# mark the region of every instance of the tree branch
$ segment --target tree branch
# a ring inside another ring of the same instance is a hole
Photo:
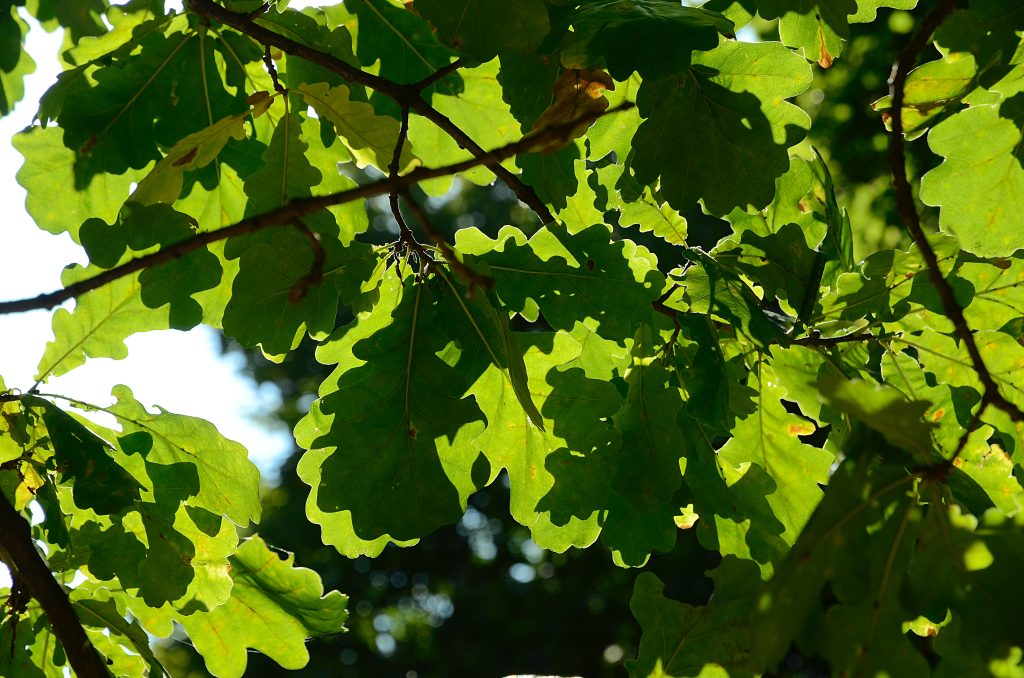
[[[188,7],[198,15],[214,19],[243,33],[263,44],[275,46],[287,54],[303,58],[334,72],[350,82],[362,85],[391,98],[432,122],[452,138],[458,145],[478,158],[487,158],[487,152],[453,122],[420,96],[424,81],[428,87],[433,81],[430,76],[419,83],[403,85],[379,76],[367,73],[332,55],[313,48],[270,30],[259,24],[249,15],[233,12],[209,0],[187,0]],[[533,210],[544,224],[550,223],[554,217],[532,188],[524,183],[518,176],[500,165],[500,160],[481,163],[486,166],[505,182],[518,198]],[[442,77],[461,66],[461,62],[457,61],[437,71]]]
[[[418,92],[427,88],[463,67],[464,65],[461,59],[457,59],[446,66],[441,68],[417,82],[408,86]]]
[[[228,238],[288,224],[332,206],[404,190],[422,181],[452,175],[478,166],[496,163],[565,138],[575,127],[587,120],[594,120],[604,115],[630,109],[635,105],[630,102],[625,102],[604,112],[588,115],[566,123],[551,126],[474,158],[436,168],[419,167],[404,175],[382,179],[375,182],[332,194],[296,199],[284,206],[266,213],[245,219],[227,227],[203,233],[167,246],[156,252],[134,259],[57,291],[26,299],[0,302],[0,315],[52,308],[68,300],[139,271],[175,260],[208,244]]]
[[[850,343],[872,341],[882,341],[886,338],[866,332],[834,337],[823,337],[816,333],[788,341],[789,345],[803,346],[808,347],[831,347],[845,343]]]
[[[1003,396],[984,362],[972,331],[950,285],[941,274],[936,254],[924,233],[914,201],[906,170],[905,145],[902,114],[907,76],[934,32],[955,8],[956,0],[943,0],[927,17],[894,64],[890,80],[890,91],[892,99],[891,131],[888,158],[899,213],[906,227],[925,260],[930,280],[941,300],[945,314],[953,322],[956,334],[967,350],[974,370],[983,386],[983,401],[1003,410],[1016,422],[1024,422],[1024,411]]]
[[[398,252],[401,256],[402,250],[414,252],[417,258],[418,269],[421,274],[429,271],[433,263],[433,258],[416,238],[406,222],[402,213],[399,200],[401,189],[393,188],[389,193],[389,204],[399,229]],[[406,141],[409,127],[409,106],[403,105],[401,111],[401,122],[400,129],[389,168],[389,177],[393,182],[399,175],[401,155]]]
[[[39,602],[63,648],[74,673],[81,678],[111,678],[106,663],[93,646],[76,614],[64,589],[54,578],[49,567],[35,547],[28,522],[15,509],[4,494],[0,492],[0,556],[14,570],[13,575],[26,585],[31,595]]]

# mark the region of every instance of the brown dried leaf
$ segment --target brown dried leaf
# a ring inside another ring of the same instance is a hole
[[[600,69],[568,69],[562,71],[552,87],[553,98],[551,103],[538,118],[531,131],[536,132],[555,126],[567,126],[577,119],[581,122],[562,138],[539,149],[546,152],[558,149],[584,134],[595,119],[608,108],[609,103],[604,94],[605,90],[613,90],[615,86],[612,77]]]

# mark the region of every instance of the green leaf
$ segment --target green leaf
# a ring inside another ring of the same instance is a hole
[[[369,247],[356,242],[346,248],[328,240],[314,245],[308,236],[296,231],[278,229],[268,241],[254,245],[241,258],[239,272],[233,283],[233,293],[225,309],[223,321],[225,332],[244,346],[260,345],[267,354],[281,355],[296,347],[306,330],[312,336],[322,338],[333,328],[338,311],[340,292],[358,289],[358,283],[369,273],[375,261]],[[322,269],[318,271],[316,259],[319,252],[323,258]],[[353,303],[354,296],[344,300]]]
[[[250,522],[259,522],[261,510],[259,472],[242,445],[223,437],[214,425],[203,419],[172,413],[162,409],[157,413],[151,413],[133,397],[132,392],[126,386],[116,386],[112,392],[119,402],[105,410],[117,418],[122,427],[121,446],[127,453],[143,455],[150,463],[172,466],[195,466],[194,481],[189,504],[224,516],[243,527]]]
[[[577,188],[568,197],[565,208],[557,211],[557,218],[564,223],[569,234],[577,234],[593,226],[605,224],[604,213],[595,206],[598,197],[588,181],[588,173],[585,160],[572,160],[574,184]],[[527,173],[524,167],[524,175]]]
[[[583,328],[575,333],[525,333],[520,335],[531,394],[538,404],[545,423],[543,428],[533,424],[519,405],[509,383],[495,367],[488,370],[472,385],[471,391],[488,420],[487,427],[475,442],[490,463],[490,482],[496,479],[502,469],[507,469],[510,485],[510,507],[513,518],[530,529],[536,544],[560,552],[571,546],[583,547],[592,544],[600,531],[598,512],[601,506],[593,503],[608,498],[581,486],[574,474],[589,470],[588,460],[601,459],[619,440],[607,420],[619,407],[622,398],[606,378],[585,368],[590,362],[608,370],[618,346],[597,340]],[[611,480],[604,469],[599,469],[604,484]]]
[[[830,642],[827,649],[838,665],[848,669],[857,662],[843,648],[861,648],[861,667],[870,668],[883,659],[880,648],[893,652],[893,661],[906,660],[907,650],[893,635],[899,633],[901,619],[893,619],[893,590],[885,590],[886,571],[901,579],[906,566],[901,557],[898,567],[883,571],[891,553],[905,553],[905,547],[911,543],[901,527],[914,506],[908,494],[912,479],[902,468],[849,459],[841,465],[830,481],[825,498],[759,599],[753,643],[754,655],[767,666],[773,666],[784,657],[793,639],[814,634],[814,625],[822,613],[821,589],[828,582],[842,605],[828,622],[828,634],[843,632],[838,625],[846,621],[846,640],[842,643]],[[909,660],[916,673],[923,659]],[[872,557],[848,558],[845,554],[855,552]],[[876,642],[875,633],[880,633],[887,643]]]
[[[47,114],[57,119],[64,132],[64,143],[68,148],[92,157],[99,171],[119,174],[128,169],[140,169],[161,157],[159,146],[169,146],[227,116],[244,113],[248,109],[243,84],[246,77],[243,62],[258,59],[258,50],[241,53],[204,28],[192,31],[184,17],[180,16],[155,29],[138,35],[137,50],[117,50],[98,68],[90,67],[58,86],[61,90],[53,93],[63,104],[55,108],[53,98]]]
[[[75,612],[86,628],[90,638],[108,660],[114,662],[111,670],[125,675],[140,674],[147,668],[152,676],[169,675],[154,654],[148,636],[137,620],[128,621],[118,608],[116,598],[106,588],[88,582],[76,585],[70,596]],[[130,647],[130,653],[125,651]]]
[[[187,480],[189,474],[177,468],[163,470],[150,468],[159,485],[149,491],[143,501],[111,522],[89,520],[75,515],[71,522],[72,545],[77,556],[87,557],[87,566],[92,575],[103,581],[117,580],[121,586],[137,595],[142,605],[157,608],[167,605],[188,614],[198,611],[214,609],[229,597],[231,586],[227,557],[236,550],[238,539],[234,525],[200,509],[190,509],[180,503],[184,496],[168,492],[175,480]],[[167,483],[162,489],[158,483]]]
[[[921,199],[927,204],[940,207],[940,226],[943,231],[955,235],[963,249],[983,257],[1009,256],[1024,246],[1024,240],[1013,216],[1024,207],[1020,199],[1024,192],[1024,170],[1021,166],[1019,146],[1022,139],[1019,98],[1008,100],[1000,106],[989,105],[973,106],[954,115],[934,127],[928,136],[929,146],[936,153],[944,157],[945,161],[922,178]]]
[[[622,507],[613,506],[606,521],[602,539],[615,550],[617,563],[638,566],[645,562],[651,550],[670,551],[674,545],[676,535],[674,497],[681,487],[686,464],[684,456],[690,447],[684,435],[693,433],[677,425],[679,413],[684,407],[678,381],[672,371],[658,364],[661,354],[649,327],[643,327],[638,332],[633,345],[632,363],[625,374],[628,391],[622,405],[612,420],[623,444],[614,452],[613,461],[617,466],[610,487],[624,501]],[[633,528],[625,529],[620,522]]]
[[[786,224],[778,232],[765,236],[760,236],[749,230],[743,231],[739,241],[728,239],[720,242],[715,251],[716,260],[753,280],[757,280],[768,297],[774,297],[787,302],[787,309],[794,313],[802,309],[805,300],[810,294],[811,304],[817,299],[820,280],[814,273],[822,274],[823,264],[818,257],[824,258],[824,254],[813,250],[808,247],[803,230],[795,224]]]
[[[956,277],[968,282],[973,288],[973,297],[964,310],[969,326],[975,329],[1001,329],[1014,320],[1024,316],[1024,260],[1015,258],[991,261],[965,262],[956,269]]]
[[[356,342],[321,389],[321,396],[296,428],[296,437],[302,448],[328,451],[314,479],[319,510],[329,513],[351,511],[354,536],[361,540],[373,540],[386,535],[399,541],[417,538],[461,516],[469,495],[478,488],[472,469],[478,455],[472,442],[484,426],[483,416],[474,401],[463,396],[466,389],[460,374],[437,356],[447,342],[435,331],[436,295],[427,285],[405,282],[388,273],[375,311],[391,318],[376,332]]]
[[[637,94],[637,105],[644,120],[634,138],[630,167],[641,184],[652,184],[660,177],[660,190],[666,201],[680,212],[686,212],[700,200],[711,214],[726,214],[735,207],[763,207],[772,201],[775,178],[785,173],[789,165],[788,149],[802,139],[809,124],[806,114],[785,100],[803,92],[810,83],[810,70],[805,62],[781,45],[769,43],[750,44],[725,41],[713,50],[694,55],[692,65],[677,75],[657,80],[645,80]]]
[[[504,306],[511,311],[529,316],[533,303],[553,329],[571,330],[578,321],[595,328],[602,337],[621,340],[632,337],[639,325],[651,317],[651,304],[661,293],[663,279],[656,269],[656,260],[647,250],[628,241],[613,242],[606,226],[596,225],[571,235],[565,227],[556,223],[539,230],[528,241],[521,231],[510,227],[503,228],[493,242],[477,230],[463,230],[457,236],[457,249],[473,256],[470,262],[478,261],[487,265],[495,283],[495,291]]]
[[[732,431],[732,437],[718,452],[721,458],[741,470],[746,463],[758,464],[767,475],[769,482],[766,499],[774,514],[774,522],[778,524],[781,539],[789,545],[796,541],[822,496],[821,486],[827,483],[833,457],[829,452],[803,443],[798,437],[812,434],[816,427],[812,422],[786,411],[782,401],[787,395],[768,363],[759,362],[755,367],[752,384],[757,411],[738,421]],[[697,504],[698,515],[702,509]]]
[[[122,359],[128,355],[124,339],[138,332],[170,328],[169,308],[150,309],[141,300],[141,286],[137,275],[127,276],[79,297],[73,312],[59,308],[53,317],[54,340],[48,343],[37,370],[36,379],[42,381],[51,376],[59,376],[83,364],[87,357]],[[62,273],[62,282],[66,285],[91,277],[100,271],[92,267],[84,268],[73,264]]]
[[[904,104],[902,114],[902,123],[905,134],[914,137],[926,130],[935,122],[956,111],[963,98],[974,89],[979,68],[973,55],[961,52],[953,52],[942,59],[924,63],[911,71],[908,75],[904,89]],[[891,97],[887,95],[872,104],[873,109],[886,111],[891,109]],[[887,129],[891,129],[890,116],[885,113]]]
[[[547,6],[540,0],[416,0],[414,6],[416,11],[435,26],[441,39],[455,49],[481,62],[486,61],[500,53],[525,54],[536,49],[550,29]]]
[[[639,198],[632,200],[624,199],[621,193],[617,192],[617,200],[615,205],[620,211],[619,223],[623,226],[637,225],[641,232],[649,232],[673,245],[686,245],[687,221],[682,215],[669,205],[656,197],[649,187],[644,187]]]
[[[777,322],[762,310],[760,300],[739,275],[718,264],[716,260],[703,254],[696,254],[693,266],[673,270],[669,277],[678,284],[664,304],[669,308],[696,314],[705,314],[727,323],[746,338],[763,347],[780,342],[784,333]]]
[[[358,40],[356,54],[365,68],[380,63],[380,76],[401,84],[418,82],[450,63],[455,55],[450,49],[439,42],[430,25],[414,12],[394,5],[386,0],[353,0],[344,6],[358,18]],[[424,95],[439,91],[449,94],[461,92],[461,77],[454,73],[424,91]],[[397,117],[401,113],[397,103],[386,97],[375,95],[370,98],[377,111]]]
[[[707,51],[717,46],[719,34],[731,37],[734,27],[732,22],[720,14],[703,8],[683,6],[670,0],[629,0],[619,1],[598,0],[583,3],[569,16],[574,29],[560,53],[564,67],[579,69],[605,64],[612,76],[618,80],[625,80],[635,71],[644,79],[655,79],[675,74],[690,66],[692,51]]]
[[[631,675],[641,677],[670,676],[753,676],[759,673],[750,657],[748,620],[754,609],[759,580],[749,563],[728,556],[709,576],[715,581],[715,595],[707,606],[686,605],[665,597],[663,582],[653,573],[643,573],[637,578],[629,607],[643,628],[638,657],[626,663]]]
[[[248,199],[245,211],[246,216],[262,214],[284,206],[293,198],[310,196],[314,187],[318,186],[323,179],[323,172],[312,166],[306,155],[312,141],[302,128],[302,116],[293,110],[288,114],[282,115],[275,126],[270,143],[261,155],[261,167],[245,178],[244,191]],[[230,240],[226,250],[230,257],[235,258],[245,250],[242,244],[260,241],[259,236],[248,236]]]
[[[11,142],[26,160],[17,174],[18,183],[27,191],[26,209],[39,227],[53,234],[68,232],[77,243],[79,225],[91,217],[107,222],[113,222],[130,191],[130,186],[144,175],[143,171],[131,170],[119,175],[107,174],[89,168],[89,157],[83,158],[63,144],[63,131],[55,127],[45,128],[31,127],[15,135]],[[61,195],[61,200],[54,200],[53,195]]]
[[[520,126],[502,95],[503,91],[497,78],[499,64],[497,60],[477,67],[459,69],[463,84],[462,90],[441,84],[431,104],[484,149],[497,148],[520,138]],[[409,138],[420,158],[428,158],[431,167],[462,161],[473,157],[469,151],[463,148],[436,125],[420,116],[411,116],[410,121]],[[495,180],[494,173],[483,167],[479,167],[459,175],[479,185],[487,185]],[[442,178],[426,182],[421,186],[431,195],[442,195],[451,185],[451,178]],[[512,161],[506,161],[505,165],[512,168]]]
[[[343,85],[331,88],[325,82],[311,85],[300,85],[296,90],[320,116],[330,122],[360,168],[371,165],[382,171],[387,171],[390,165],[399,133],[399,123],[392,118],[376,114],[370,105],[350,98],[349,89]],[[417,161],[412,151],[411,144],[407,142],[403,147],[399,163],[400,171],[410,169]]]
[[[352,36],[347,25],[337,26],[336,16],[340,8],[308,8],[304,11],[281,9],[287,2],[274,7],[272,3],[268,11],[261,13],[260,22],[275,32],[318,51],[326,53],[354,67],[359,65],[353,53]],[[287,88],[291,89],[305,83],[326,83],[331,86],[342,85],[344,81],[339,74],[321,65],[295,55],[285,55],[284,69],[279,74],[281,83]],[[258,4],[244,12],[254,12],[260,9]]]
[[[73,417],[49,402],[35,396],[25,396],[24,401],[29,407],[41,410],[43,421],[48,431],[61,483],[72,485],[75,503],[81,508],[94,510],[97,514],[115,514],[139,500],[141,485],[115,461],[110,452],[110,446]]]
[[[203,658],[210,672],[222,678],[237,678],[243,675],[247,662],[247,650],[251,648],[262,652],[286,669],[301,669],[308,661],[307,640],[312,637],[341,633],[346,616],[347,597],[333,590],[325,596],[320,578],[311,570],[295,567],[293,555],[273,550],[257,537],[244,540],[230,560],[233,585],[230,598],[221,606],[208,612],[176,617]]]
[[[495,306],[490,298],[481,294],[470,294],[469,290],[455,285],[448,274],[441,274],[451,294],[444,297],[440,311],[447,322],[448,331],[461,352],[457,367],[461,371],[468,363],[470,372],[469,380],[491,364],[503,372],[517,400],[532,424],[543,430],[544,426],[541,415],[532,397],[528,384],[527,370],[522,351],[519,346],[517,336],[510,328],[508,314],[504,309]]]
[[[931,405],[928,401],[908,400],[897,389],[884,385],[873,385],[857,380],[843,380],[830,375],[817,382],[824,400],[836,409],[853,417],[882,434],[890,444],[913,455],[922,463],[936,462],[931,435],[932,424],[922,418]]]
[[[35,70],[35,62],[23,48],[24,40],[28,27],[18,14],[16,6],[10,2],[6,2],[0,9],[0,117],[10,113],[16,102],[20,101],[24,94],[24,78]]]
[[[788,46],[801,49],[808,60],[817,62],[822,68],[828,68],[841,51],[844,41],[849,38],[849,23],[864,23],[874,21],[878,8],[887,7],[909,10],[917,4],[917,0],[815,0],[811,3],[800,0],[757,0],[758,10],[761,16],[768,19],[780,18],[779,32],[783,42]]]
[[[939,383],[974,389],[980,395],[984,390],[971,364],[970,358],[965,349],[949,336],[927,329],[920,336],[899,339],[899,343],[917,349],[920,360],[926,370],[935,376]],[[993,331],[975,332],[975,340],[988,370],[1004,397],[1019,407],[1024,407],[1024,386],[1019,379],[1020,371],[1024,364],[1024,349],[1010,335]]]
[[[130,200],[122,209],[115,224],[111,226],[99,219],[91,218],[83,224],[79,232],[82,243],[93,264],[105,268],[111,268],[140,254],[155,251],[156,247],[176,244],[193,236],[197,226],[191,217],[175,211],[166,204],[156,203],[147,206]],[[168,322],[171,328],[186,330],[198,325],[203,318],[203,307],[193,296],[218,285],[223,277],[220,259],[206,248],[200,248],[170,261],[145,269],[138,275],[140,299],[147,308],[157,309],[169,304]]]
[[[898,250],[881,250],[873,253],[860,263],[859,271],[839,274],[834,285],[834,290],[820,297],[821,310],[813,314],[810,320],[822,334],[846,334],[867,324],[866,320],[893,322],[901,321],[912,311],[920,307],[924,295],[928,294],[932,287],[926,272],[926,264],[915,244],[905,252]],[[930,242],[939,262],[941,272],[945,277],[955,265],[958,249],[956,238],[932,236]],[[943,318],[935,315],[936,320]]]
[[[146,205],[159,202],[173,204],[181,193],[184,173],[204,166],[215,160],[230,139],[245,139],[245,128],[244,124],[250,113],[246,113],[226,117],[207,128],[186,137],[174,145],[170,150],[140,182],[131,195],[130,200]]]
[[[349,240],[362,226],[348,219],[343,222],[344,232],[330,212],[325,211],[302,220],[293,227],[278,228],[229,240],[224,250],[229,257],[239,257],[239,271],[232,284],[232,295],[224,310],[223,324],[225,332],[245,346],[259,345],[269,355],[282,355],[296,346],[305,331],[316,337],[326,337],[334,327],[340,301],[352,303],[358,294],[359,285],[376,263],[368,246],[351,242],[344,247],[339,239]],[[245,213],[256,215],[286,205],[292,198],[310,196],[314,187],[349,187],[348,183],[334,175],[325,175],[311,165],[306,153],[310,144],[320,144],[317,139],[306,139],[300,115],[293,113],[282,117],[275,129],[273,138],[263,157],[265,166],[245,179],[245,193],[250,196]],[[342,211],[342,216],[352,216],[352,211]]]

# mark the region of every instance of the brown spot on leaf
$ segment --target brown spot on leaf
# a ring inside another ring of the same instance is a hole
[[[931,417],[933,421],[939,421],[943,417],[945,413],[944,408],[940,408],[935,411]]]
[[[193,148],[173,162],[172,165],[176,167],[180,167],[189,164],[195,159],[198,154],[198,147],[193,147]]]
[[[1012,266],[1012,262],[1008,259],[1004,258],[997,258],[992,260],[993,265],[994,265],[1002,270],[1007,270]]]
[[[788,432],[790,436],[795,436],[808,435],[814,432],[815,428],[814,425],[809,422],[801,422],[799,423],[793,423],[788,425]]]
[[[595,268],[595,262],[591,259],[587,259],[586,263],[586,267],[588,271],[593,271]]]
[[[92,149],[98,142],[98,138],[96,133],[89,137],[79,150],[83,154],[88,154]]]

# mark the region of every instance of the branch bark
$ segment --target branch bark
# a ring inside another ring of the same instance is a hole
[[[929,279],[940,297],[946,316],[953,322],[956,334],[967,350],[974,370],[983,386],[981,409],[990,404],[1005,412],[1016,422],[1024,422],[1024,411],[1003,396],[982,357],[973,333],[956,298],[952,287],[942,275],[936,254],[924,233],[913,197],[906,170],[905,143],[903,132],[902,108],[905,98],[905,87],[908,75],[935,31],[955,8],[956,0],[943,0],[926,18],[894,64],[890,80],[890,91],[892,99],[891,129],[888,159],[899,213],[906,227],[925,260]]]
[[[436,168],[420,167],[405,175],[387,178],[333,194],[297,199],[282,207],[263,214],[248,218],[221,229],[203,233],[167,246],[156,252],[132,260],[56,291],[25,299],[0,302],[0,315],[52,308],[64,302],[136,272],[172,261],[214,242],[233,237],[289,224],[329,207],[389,193],[400,193],[421,181],[455,174],[478,166],[499,163],[505,159],[565,139],[573,129],[584,122],[633,107],[632,102],[626,102],[601,113],[588,115],[566,123],[548,127],[514,142],[467,160]]]
[[[49,567],[35,547],[28,522],[15,509],[5,495],[0,492],[0,554],[16,576],[25,584],[33,598],[39,602],[63,648],[74,673],[81,678],[111,678],[106,663],[93,646],[76,614],[64,589],[54,578]]]
[[[266,28],[249,15],[233,12],[209,0],[187,0],[188,8],[200,16],[214,19],[247,35],[262,44],[277,47],[287,54],[300,57],[330,70],[350,82],[362,85],[387,96],[434,123],[454,140],[459,146],[478,158],[487,158],[487,152],[452,121],[420,96],[422,90],[434,82],[436,74],[412,85],[403,85],[373,74],[367,73],[336,57],[303,44]],[[535,191],[515,174],[500,165],[500,161],[482,162],[510,187],[519,199],[532,209],[544,225],[553,221],[554,217]],[[457,61],[438,71],[441,79],[462,65]]]

